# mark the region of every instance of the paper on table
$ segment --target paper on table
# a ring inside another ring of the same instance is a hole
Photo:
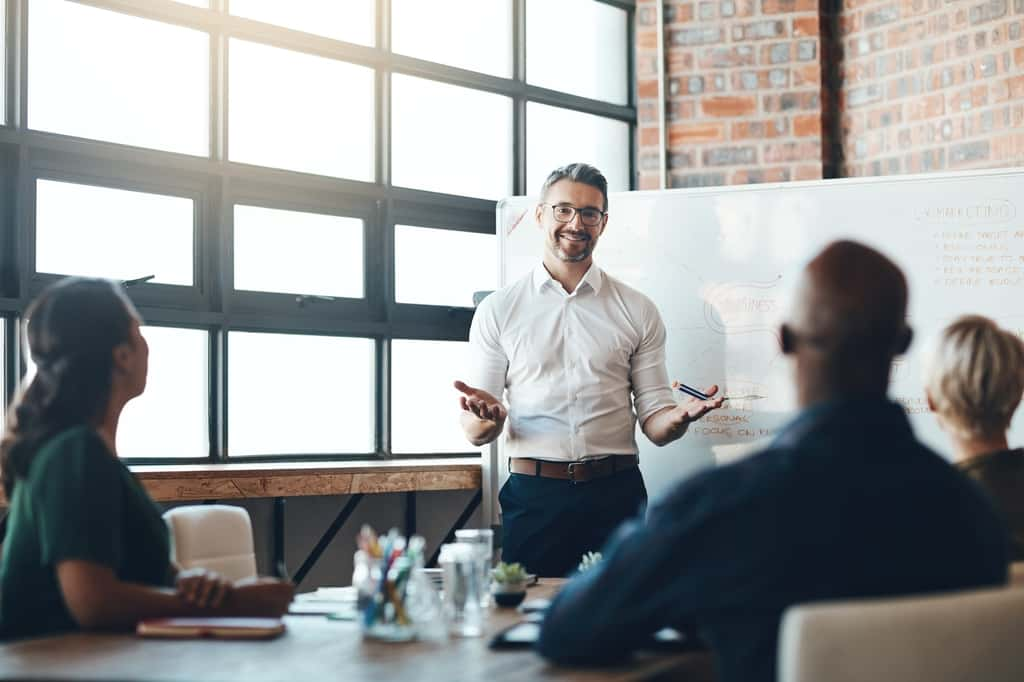
[[[299,594],[295,595],[295,601],[300,602],[322,601],[329,602],[355,602],[357,599],[357,590],[352,586],[344,586],[342,587],[321,587],[313,592]]]

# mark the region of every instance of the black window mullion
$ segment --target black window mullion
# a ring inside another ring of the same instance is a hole
[[[374,435],[375,449],[379,456],[388,457],[392,456],[392,440],[391,403],[390,399],[392,383],[391,370],[391,348],[392,344],[390,338],[377,338],[375,342],[375,394],[373,398],[375,404]]]
[[[210,375],[209,400],[210,422],[209,426],[210,440],[210,459],[214,461],[227,461],[229,453],[228,428],[228,331],[225,325],[211,330],[209,362]]]
[[[526,106],[527,98],[523,95],[515,98],[513,106],[513,136],[514,152],[513,156],[514,170],[513,178],[514,182],[513,192],[518,195],[527,194],[526,179],[527,175],[526,140],[527,131],[526,124]],[[513,78],[523,85],[525,93],[526,79],[526,0],[512,0],[513,20],[512,24],[513,36]]]

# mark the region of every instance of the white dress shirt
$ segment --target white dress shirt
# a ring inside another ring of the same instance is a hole
[[[665,327],[652,300],[592,266],[572,293],[567,293],[540,263],[529,275],[487,297],[477,309],[470,331],[471,363],[467,383],[504,399],[510,411],[505,425],[506,455],[557,461],[571,461],[614,454],[636,454],[635,425],[661,409],[675,405],[665,366]]]

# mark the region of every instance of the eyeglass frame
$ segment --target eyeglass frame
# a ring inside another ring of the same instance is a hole
[[[603,219],[607,218],[609,212],[590,207],[578,207],[566,204],[553,204],[546,202],[540,202],[539,206],[547,206],[552,208],[552,218],[557,222],[561,224],[568,224],[579,215],[580,220],[580,224],[586,227],[596,227],[600,225]],[[593,225],[588,225],[580,214],[580,210],[596,211],[600,216]],[[566,220],[559,220],[555,214],[555,208],[566,208],[572,210],[572,215]]]

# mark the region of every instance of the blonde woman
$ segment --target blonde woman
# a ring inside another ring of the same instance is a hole
[[[1024,448],[1009,449],[1007,434],[1012,417],[1024,394],[1024,342],[1013,333],[999,328],[993,321],[981,316],[965,316],[956,320],[941,333],[927,370],[926,389],[930,409],[935,412],[941,426],[951,439],[957,467],[983,487],[1003,514],[1010,529],[1012,542],[1011,555],[1015,561],[1024,560]]]

